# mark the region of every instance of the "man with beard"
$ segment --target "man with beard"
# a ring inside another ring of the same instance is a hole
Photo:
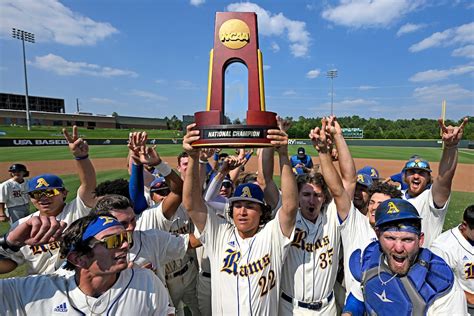
[[[455,280],[453,273],[444,260],[425,248],[421,248],[424,241],[424,235],[421,230],[422,221],[415,207],[404,199],[389,199],[380,204],[376,211],[375,221],[375,228],[378,240],[370,244],[362,253],[359,249],[351,255],[350,262],[351,271],[358,283],[354,284],[348,297],[344,309],[343,315],[361,315],[365,314],[374,315],[466,315],[467,309],[464,293]]]
[[[408,185],[408,189],[403,192],[403,198],[413,204],[420,213],[422,220],[423,231],[425,234],[425,246],[429,247],[433,241],[441,233],[446,215],[450,197],[452,181],[456,170],[458,155],[458,145],[463,135],[464,127],[469,120],[465,117],[460,126],[445,126],[440,118],[439,123],[442,133],[443,149],[438,171],[437,177],[433,179],[431,175],[431,171],[429,163],[425,160],[421,158],[410,159],[405,165],[403,170],[404,176],[404,182]]]
[[[369,200],[369,196],[368,191],[373,182],[372,178],[368,175],[364,173],[357,173],[357,181],[354,193],[353,201],[354,205],[364,216],[367,212],[367,208]]]

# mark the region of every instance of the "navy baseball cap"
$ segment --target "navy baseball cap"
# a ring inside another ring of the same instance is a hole
[[[356,172],[359,174],[361,173],[369,175],[373,180],[377,180],[381,178],[380,177],[379,173],[377,169],[371,166],[364,166],[364,167]]]
[[[369,187],[373,184],[373,181],[369,174],[362,173],[358,173],[357,176],[357,184],[363,185],[364,186],[368,188]]]
[[[397,198],[392,198],[394,199],[389,199],[383,202],[377,207],[375,215],[375,228],[389,223],[407,220],[422,220],[416,208],[409,202],[405,200]]]
[[[55,189],[63,189],[64,185],[62,179],[55,175],[51,174],[43,174],[33,178],[28,181],[28,193],[34,191],[40,190]]]
[[[305,151],[304,147],[299,147],[297,150],[297,155],[299,156],[303,156],[305,155]]]
[[[416,159],[411,159],[408,161],[406,163],[403,169],[403,171],[409,170],[412,169],[417,169],[424,170],[430,172],[432,171],[428,162],[428,161],[425,160],[421,158],[414,158]]]
[[[265,205],[264,198],[264,194],[261,188],[257,184],[251,183],[245,183],[238,186],[235,191],[233,197],[229,198],[230,203],[243,200],[258,203]]]
[[[166,181],[164,177],[156,177],[150,184],[150,188],[158,188],[167,187]]]

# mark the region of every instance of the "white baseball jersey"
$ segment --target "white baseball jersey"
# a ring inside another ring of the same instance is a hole
[[[176,212],[169,221],[163,214],[162,211],[163,202],[159,204],[143,211],[137,222],[136,230],[142,230],[157,229],[176,234],[187,234],[193,231],[193,225],[186,211],[182,205],[179,206]],[[179,270],[193,258],[195,257],[195,249],[188,249],[187,253],[184,258],[169,262],[165,267],[165,274],[167,275],[175,272]]]
[[[48,274],[52,273],[60,267],[64,260],[59,258],[59,250],[60,244],[58,240],[47,244],[32,246],[24,246],[18,252],[14,253],[9,250],[5,250],[0,246],[0,254],[5,256],[16,262],[19,265],[26,263],[28,268],[27,273],[30,274]],[[90,210],[78,196],[78,197],[65,205],[61,213],[56,216],[58,221],[63,221],[68,225],[76,220],[89,214]],[[39,216],[39,210],[19,220],[12,225],[12,229],[22,223],[26,221],[33,216]]]
[[[27,183],[26,179],[23,183],[19,183],[12,178],[0,184],[0,203],[4,203],[7,209],[12,207],[24,205],[29,203],[29,198],[27,192],[28,191],[27,187]]]
[[[169,302],[167,293],[161,281],[150,271],[146,269],[126,269],[120,273],[119,277],[110,289],[97,298],[85,295],[76,284],[74,275],[67,277],[55,275],[39,276],[32,276],[24,278],[13,278],[0,280],[0,315],[144,315],[167,315]]]
[[[444,259],[451,268],[462,289],[467,292],[474,294],[474,246],[469,243],[461,233],[458,227],[454,227],[440,235],[432,244],[430,249],[436,254]]]
[[[422,247],[429,248],[432,242],[441,234],[450,200],[449,197],[447,201],[443,207],[437,209],[434,205],[432,193],[432,186],[423,192],[415,198],[407,198],[406,190],[402,191],[403,199],[407,200],[415,207],[422,218],[422,231],[424,234],[424,243]]]
[[[360,212],[356,207],[352,207],[341,230],[341,235],[343,247],[343,259],[345,276],[344,274],[344,285],[346,289],[346,295],[348,295],[353,283],[355,280],[350,272],[349,261],[351,255],[355,250],[360,249],[363,251],[369,244],[377,239],[376,233],[370,224],[368,217]]]
[[[290,245],[288,254],[284,263],[282,276],[281,289],[286,295],[294,299],[302,302],[311,303],[320,301],[328,297],[333,290],[336,279],[339,263],[341,239],[341,228],[345,225],[339,219],[334,201],[331,201],[326,209],[322,210],[315,223],[304,218],[299,210],[296,219],[296,224],[294,237]],[[282,305],[290,303],[280,299],[280,315],[286,314]],[[322,309],[320,313],[327,314],[327,309]],[[329,305],[334,306],[334,297]]]
[[[215,211],[208,206],[208,215],[205,228],[202,232],[201,240],[207,248],[211,266],[212,310],[213,315],[277,315],[282,266],[291,240],[284,236],[281,230],[278,216],[269,222],[252,238],[242,239],[234,226],[221,217],[217,216]]]
[[[152,265],[148,268],[155,272],[162,282],[165,284],[164,269],[164,265],[171,261],[183,258],[187,250],[189,242],[189,235],[176,235],[159,230],[136,231],[133,234],[133,244],[128,253],[128,261],[134,263],[134,267],[143,267],[148,265]]]

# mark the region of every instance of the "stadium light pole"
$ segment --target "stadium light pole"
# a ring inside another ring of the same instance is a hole
[[[25,41],[32,43],[35,43],[35,35],[32,33],[21,30],[20,29],[12,28],[12,37],[16,39],[22,40],[23,56],[24,71],[25,87],[26,114],[27,124],[27,130],[30,131],[30,117],[28,97],[28,88],[27,71],[26,64],[25,45]]]
[[[338,76],[338,72],[337,69],[335,69],[327,71],[327,77],[331,79],[331,115],[333,115],[333,94],[334,96],[333,89],[333,79],[337,77]]]

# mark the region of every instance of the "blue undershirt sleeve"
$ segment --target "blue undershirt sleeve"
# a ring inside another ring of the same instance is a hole
[[[131,201],[135,214],[139,214],[143,211],[148,208],[148,205],[144,195],[144,182],[143,169],[143,165],[138,165],[132,164],[130,181],[129,182],[129,190]]]

